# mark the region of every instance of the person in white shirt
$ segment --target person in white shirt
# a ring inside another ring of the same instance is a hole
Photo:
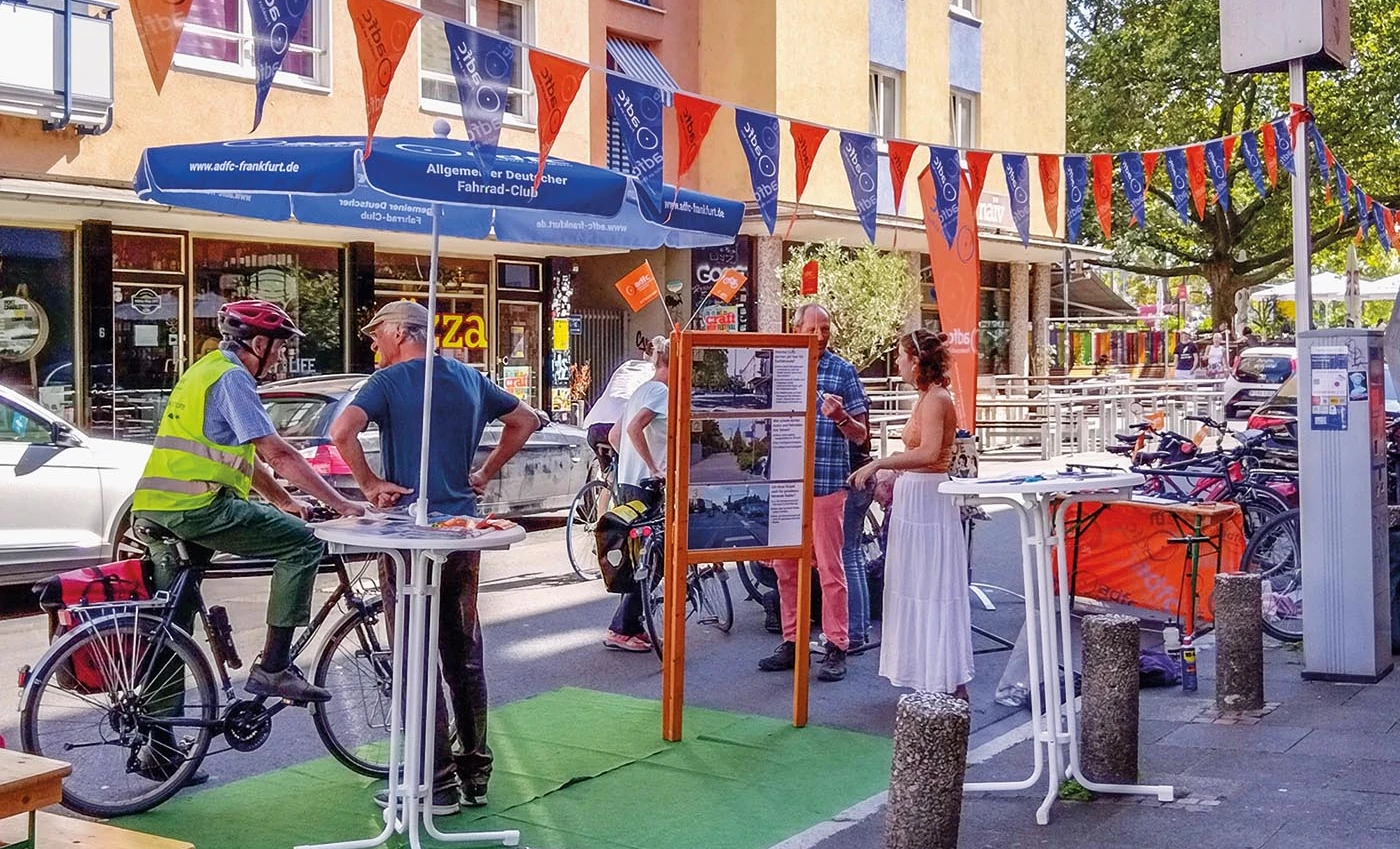
[[[612,452],[600,450],[601,446],[609,445],[609,434],[614,425],[624,417],[628,402],[638,387],[653,378],[656,369],[650,360],[652,341],[638,334],[637,347],[641,357],[626,360],[614,371],[600,396],[590,409],[583,422],[589,445],[599,460],[600,470],[605,473],[611,471]]]
[[[621,502],[640,500],[653,509],[658,507],[654,493],[642,487],[642,481],[665,475],[669,393],[667,382],[669,363],[669,340],[660,335],[650,340],[652,376],[632,393],[622,418],[614,424],[609,434],[609,441],[618,450],[617,495]],[[604,641],[606,647],[625,651],[648,652],[653,648],[643,626],[641,588],[637,587],[623,595]]]

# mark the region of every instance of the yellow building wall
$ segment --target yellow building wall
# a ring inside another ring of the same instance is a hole
[[[982,3],[982,90],[980,100],[979,148],[1033,153],[1063,153],[1065,149],[1066,100],[1064,34],[1066,7],[1063,0],[1038,0],[1034,2],[1001,2],[990,0]],[[1027,162],[1032,190],[1030,228],[1033,235],[1050,236],[1041,194],[1037,160],[1033,155]],[[992,157],[985,190],[1007,195],[1004,173],[999,157]],[[1064,236],[1063,185],[1055,235]]]
[[[702,96],[763,111],[774,111],[776,107],[777,73],[777,9],[774,0],[701,0],[699,11],[699,92]],[[733,109],[721,108],[717,113],[687,185],[708,193],[751,202],[753,197],[745,157],[737,139]]]
[[[906,4],[906,65],[904,95],[904,136],[908,139],[947,145],[951,137],[949,98],[949,21],[947,4],[940,2],[926,3],[914,2]],[[917,176],[928,165],[928,152],[924,150],[916,153],[906,180],[902,213],[907,216],[917,216],[919,209]],[[881,180],[887,179],[888,174],[881,174]]]
[[[253,82],[172,68],[161,94],[156,94],[128,8],[114,14],[114,122],[111,131],[99,136],[79,137],[72,131],[45,133],[37,120],[0,116],[0,174],[129,183],[145,146],[293,135],[354,135],[366,132],[363,92],[354,29],[344,2],[330,2],[332,26],[329,48],[331,60],[329,93],[273,85],[258,132],[250,135],[254,105]],[[440,116],[419,108],[419,36],[417,31],[389,93],[375,136],[431,136],[434,118],[447,117],[455,139],[466,136],[460,113]],[[536,44],[572,57],[588,55],[588,0],[539,0],[534,17]],[[588,160],[591,113],[588,97],[577,98],[552,151],[555,156]],[[507,126],[502,131],[501,144],[533,151],[538,145],[535,130]],[[418,27],[442,26],[437,20],[425,18]]]

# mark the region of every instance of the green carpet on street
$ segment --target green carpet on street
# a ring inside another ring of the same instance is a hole
[[[889,739],[850,731],[812,726],[798,730],[781,720],[698,708],[685,709],[684,742],[670,745],[660,739],[660,702],[566,687],[492,710],[489,736],[496,760],[487,805],[437,820],[444,831],[520,829],[521,845],[541,849],[764,849],[881,791],[888,785],[891,751]],[[382,828],[382,812],[370,800],[377,783],[352,773],[328,757],[202,791],[182,794],[156,810],[117,822],[124,827],[189,841],[199,849],[285,849],[300,844],[370,837]],[[390,846],[407,845],[400,835]]]

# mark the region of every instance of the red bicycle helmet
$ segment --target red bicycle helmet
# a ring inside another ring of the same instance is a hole
[[[218,310],[218,326],[223,339],[244,342],[259,336],[265,336],[275,339],[286,339],[305,336],[285,310],[277,304],[264,300],[251,299],[225,303]]]

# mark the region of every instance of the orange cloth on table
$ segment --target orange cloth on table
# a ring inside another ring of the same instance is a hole
[[[1076,596],[1166,613],[1183,620],[1189,614],[1190,568],[1187,545],[1168,540],[1194,533],[1196,518],[1189,514],[1191,504],[1178,507],[1136,502],[1100,503],[1086,501],[1067,510],[1069,571]],[[1224,523],[1221,551],[1217,552],[1211,544],[1201,544],[1196,586],[1196,621],[1213,621],[1212,599],[1216,572],[1238,572],[1245,544],[1240,513],[1237,509],[1204,518],[1200,534],[1216,542]],[[1083,517],[1094,517],[1080,528],[1074,520],[1081,508]],[[1173,511],[1180,511],[1179,523],[1168,514]]]

